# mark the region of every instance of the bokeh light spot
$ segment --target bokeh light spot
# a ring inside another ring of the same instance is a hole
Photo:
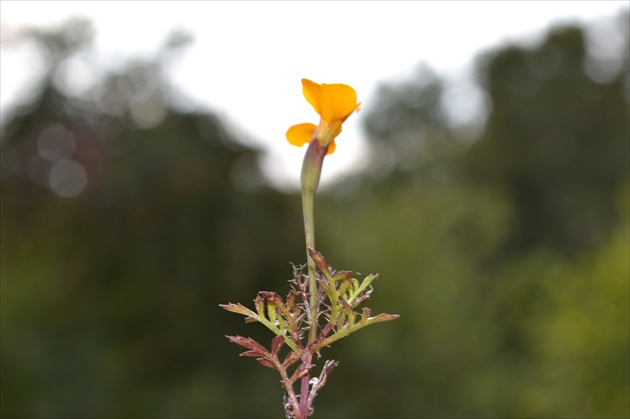
[[[59,162],[53,166],[49,174],[49,186],[58,195],[65,198],[70,198],[78,196],[86,187],[88,183],[87,173],[84,167],[80,164],[71,160],[68,160]]]
[[[76,142],[74,133],[70,130],[61,124],[54,124],[45,128],[40,134],[37,140],[38,151],[41,157],[51,162],[56,162],[62,160],[66,160],[72,157],[76,150]]]

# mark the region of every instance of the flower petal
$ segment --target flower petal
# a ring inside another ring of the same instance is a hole
[[[289,128],[286,133],[286,137],[289,143],[295,146],[301,147],[305,144],[310,142],[317,128],[317,126],[311,123],[302,123],[300,124],[294,125]]]
[[[317,113],[321,115],[320,108],[321,89],[319,84],[307,79],[302,79],[303,94],[306,99],[313,107]]]
[[[328,147],[326,155],[330,155],[331,154],[335,151],[336,147],[334,140],[328,145]]]
[[[350,86],[343,84],[319,84],[307,79],[302,79],[303,89],[303,93],[305,97],[322,119],[329,122],[336,120],[344,121],[353,111],[358,110],[359,105],[356,101],[357,97],[355,90]]]
[[[357,96],[355,90],[350,86],[343,84],[321,84],[322,97],[320,103],[321,117],[329,121],[339,120],[344,121],[357,107]]]

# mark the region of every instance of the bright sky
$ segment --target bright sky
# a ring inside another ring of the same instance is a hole
[[[195,40],[171,74],[172,82],[196,102],[226,117],[258,145],[269,151],[264,161],[265,169],[275,183],[282,186],[297,186],[303,149],[291,147],[283,137],[289,125],[302,122],[317,122],[318,117],[302,96],[300,79],[305,77],[321,83],[345,83],[354,87],[365,108],[369,107],[379,82],[392,82],[413,72],[421,62],[426,63],[443,77],[458,77],[471,67],[473,58],[481,52],[508,42],[530,42],[552,23],[593,22],[628,8],[628,1],[460,1],[384,1],[246,2],[190,1],[120,2],[102,1],[0,1],[0,7],[3,29],[23,24],[50,26],[72,16],[88,16],[96,27],[96,49],[112,59],[152,53],[172,29],[181,28],[192,34]],[[337,142],[337,151],[326,159],[323,181],[342,176],[360,162],[365,152],[359,123],[360,113],[348,119]],[[3,108],[15,98],[24,83],[23,65],[17,54],[2,47],[0,103]]]

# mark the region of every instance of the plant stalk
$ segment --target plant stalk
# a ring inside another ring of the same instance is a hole
[[[310,255],[308,249],[315,249],[314,205],[314,198],[322,171],[323,161],[327,151],[327,147],[321,146],[318,140],[314,137],[310,142],[304,158],[301,175],[303,212],[308,273],[309,278],[310,310],[311,322],[308,343],[314,342],[317,336],[317,283],[315,273],[315,264]]]

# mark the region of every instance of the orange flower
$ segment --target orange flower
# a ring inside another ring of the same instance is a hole
[[[334,140],[342,130],[342,124],[354,111],[358,111],[360,104],[356,102],[357,97],[354,88],[344,84],[319,84],[307,79],[302,79],[303,93],[306,99],[320,116],[320,121],[318,126],[311,123],[305,123],[294,125],[287,130],[286,137],[290,144],[297,146],[301,146],[316,138],[322,147],[327,147],[327,154],[331,154],[336,146]]]

